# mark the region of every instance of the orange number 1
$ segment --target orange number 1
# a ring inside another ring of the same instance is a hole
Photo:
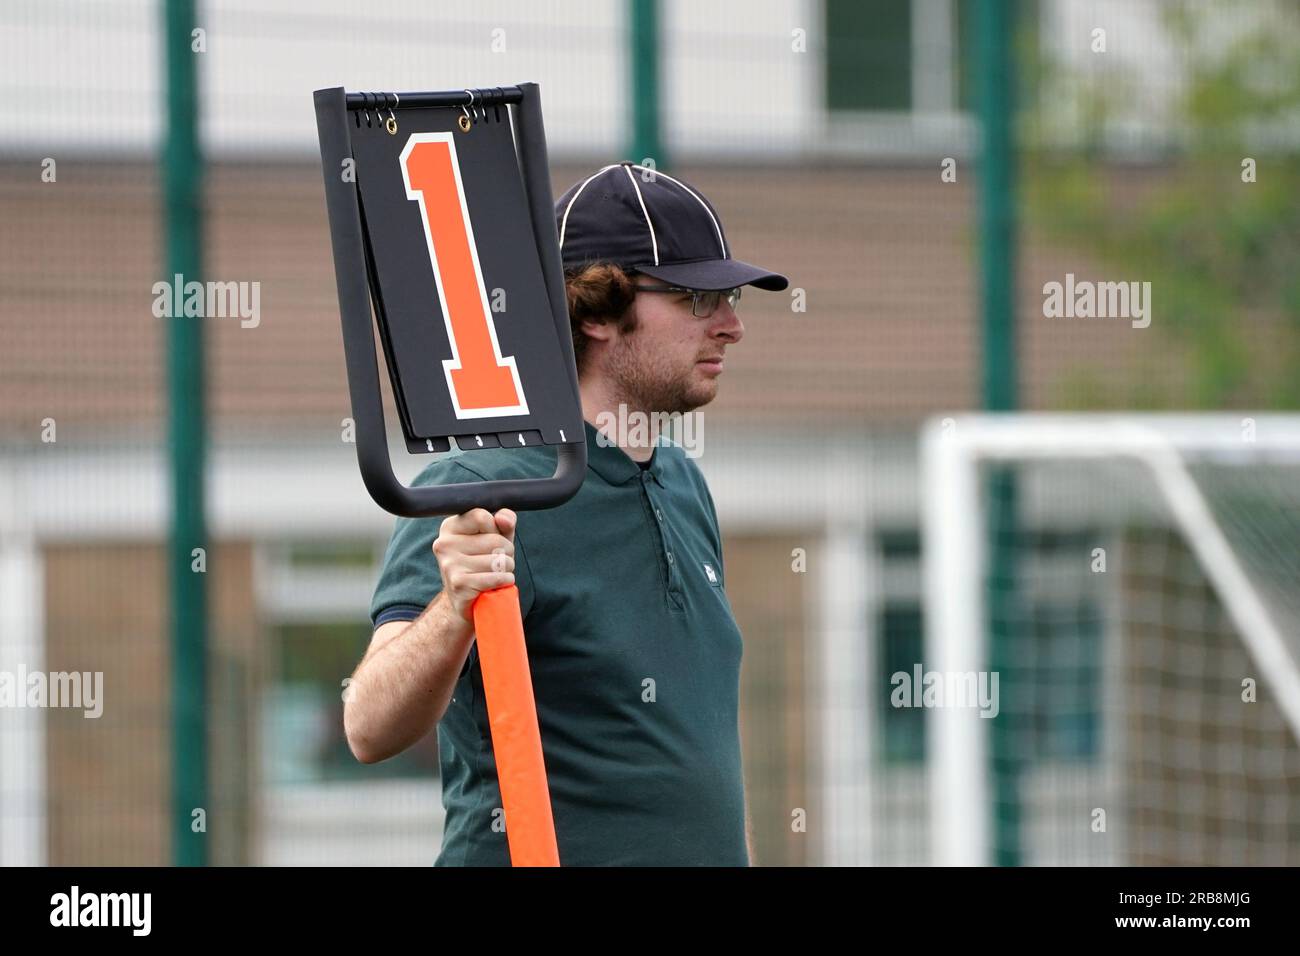
[[[442,363],[457,418],[480,418],[529,413],[514,357],[502,357],[493,324],[464,193],[453,133],[419,133],[411,135],[399,159],[408,199],[419,202],[427,245],[453,356]]]

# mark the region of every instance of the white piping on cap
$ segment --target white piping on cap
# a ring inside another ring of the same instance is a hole
[[[559,246],[562,251],[565,238],[565,232],[570,210],[582,192],[591,181],[611,169],[615,168],[619,164],[610,164],[602,168],[583,182],[575,192],[565,209],[561,224],[559,235]]]
[[[624,168],[633,186],[650,234],[654,259],[654,265],[659,265],[659,259],[657,247],[657,239],[640,190],[635,177],[629,168],[626,165]]]
[[[661,176],[676,184],[699,202],[709,216],[715,228],[722,251],[723,258],[729,258],[726,246],[720,226],[706,202],[684,183],[661,171],[648,169],[643,166],[637,165],[633,167],[650,172],[655,176]]]

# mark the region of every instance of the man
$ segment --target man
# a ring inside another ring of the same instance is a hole
[[[471,612],[477,594],[513,583],[518,586],[561,863],[565,865],[748,865],[750,861],[738,728],[739,670],[743,644],[725,593],[721,540],[714,503],[702,475],[682,447],[655,433],[648,443],[634,444],[608,422],[688,413],[715,398],[727,347],[740,341],[744,329],[735,311],[741,286],[782,291],[787,278],[732,258],[717,212],[696,190],[668,175],[625,162],[606,167],[566,191],[556,206],[590,465],[579,493],[559,508],[530,512],[473,510],[447,519],[398,519],[371,606],[374,633],[345,704],[345,727],[352,752],[366,764],[385,759],[414,744],[437,723],[447,827],[437,865],[507,865],[509,857]],[[474,450],[440,459],[425,469],[416,484],[550,476],[555,452],[538,445],[517,450]]]

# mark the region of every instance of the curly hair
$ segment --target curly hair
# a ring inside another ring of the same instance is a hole
[[[637,316],[632,307],[636,293],[631,275],[612,263],[597,262],[565,270],[566,295],[577,370],[581,373],[590,339],[582,332],[583,321],[592,321],[602,324],[614,320],[621,334],[631,333],[637,326]]]

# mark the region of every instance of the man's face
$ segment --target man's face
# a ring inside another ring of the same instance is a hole
[[[694,316],[690,293],[638,291],[633,307],[637,315],[637,328],[625,335],[616,331],[610,343],[606,371],[616,389],[629,403],[646,412],[685,413],[711,402],[717,394],[719,377],[723,374],[723,356],[727,347],[740,341],[745,329],[724,295],[720,299],[717,309],[707,319]]]

